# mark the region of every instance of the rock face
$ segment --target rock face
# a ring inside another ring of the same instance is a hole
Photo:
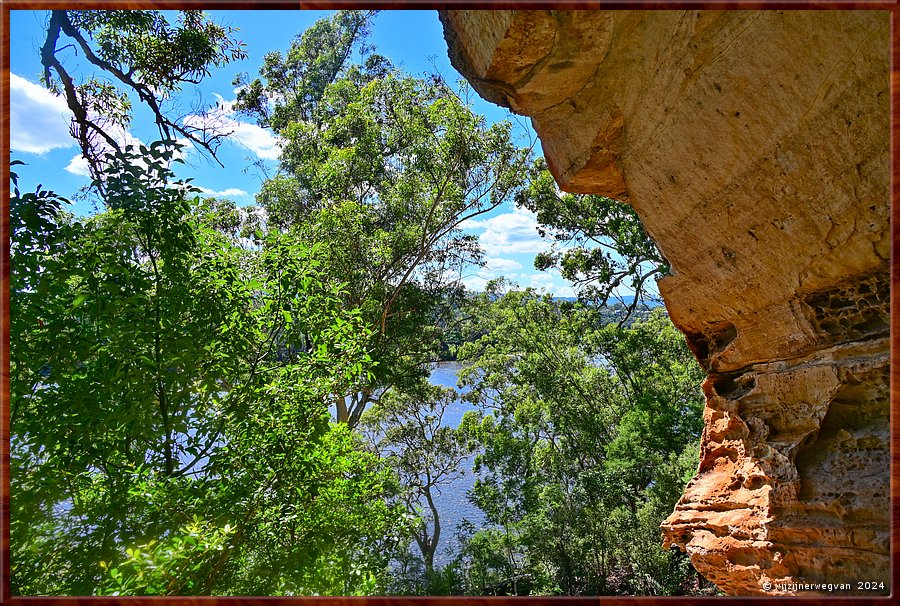
[[[889,65],[890,36],[889,13],[881,11],[597,11],[444,11],[440,14],[453,63],[485,98],[532,118],[554,176],[565,191],[600,194],[625,200],[635,208],[673,270],[659,283],[669,314],[708,373],[699,470],[663,527],[666,545],[686,549],[696,568],[728,595],[833,593],[779,586],[800,583],[852,583],[849,593],[858,593],[857,581],[875,581],[890,590],[889,323],[890,246]]]

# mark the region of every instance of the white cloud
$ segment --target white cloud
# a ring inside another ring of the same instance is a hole
[[[277,137],[267,130],[256,125],[232,120],[231,124],[228,128],[233,131],[231,137],[240,144],[253,152],[260,158],[270,160],[276,160],[280,157],[281,149],[281,139]]]
[[[503,276],[510,277],[510,272],[516,269],[521,269],[522,265],[515,260],[496,257],[487,257],[485,266],[477,268],[476,272],[463,277],[462,282],[470,291],[481,292],[484,288],[488,281]]]
[[[228,101],[221,95],[216,93],[212,93],[217,100],[216,109],[230,115],[234,113],[234,106],[237,100]],[[239,89],[235,89],[235,95],[237,95]]]
[[[510,272],[516,269],[521,269],[522,265],[515,260],[496,257],[487,257],[485,266],[480,268],[474,273],[463,277],[462,282],[467,289],[474,292],[480,292],[484,291],[486,284],[491,280],[502,276],[511,277]]]
[[[195,186],[204,194],[212,196],[229,197],[242,197],[251,195],[247,192],[238,188],[228,188],[220,191],[200,186]]]
[[[123,150],[126,146],[131,145],[136,149],[144,143],[119,125],[109,125],[105,128],[105,132],[111,136]],[[66,171],[73,174],[86,177],[90,177],[89,166],[87,161],[80,153],[71,158],[70,162],[65,168]],[[102,157],[105,152],[112,149],[110,145],[105,142],[101,142],[97,149],[98,156]],[[184,150],[175,156],[178,157],[184,157]],[[179,139],[183,144],[186,140]]]
[[[472,292],[483,292],[488,281],[487,279],[477,276],[471,276],[463,278],[462,282],[466,289]]]
[[[573,287],[562,278],[557,271],[553,270],[546,272],[532,272],[510,273],[506,270],[505,277],[513,284],[513,288],[533,288],[539,291],[547,292],[558,297],[576,297]],[[463,277],[462,282],[467,289],[474,292],[483,292],[488,282],[492,279],[499,277],[504,273],[490,267],[485,267],[475,273]],[[516,261],[501,259],[499,261],[510,261],[521,267]]]
[[[518,269],[522,269],[522,264],[512,259],[508,259],[496,257],[488,257],[484,259],[486,263],[485,269],[486,269],[492,272],[500,273],[509,272]]]
[[[66,171],[79,176],[90,177],[89,167],[87,162],[81,154],[72,157],[69,163],[65,168]]]
[[[464,229],[475,230],[485,230],[479,236],[479,241],[488,256],[498,257],[505,254],[528,253],[534,254],[550,249],[550,242],[541,238],[536,229],[538,225],[535,214],[526,209],[516,208],[511,212],[480,220],[466,220],[459,226]]]
[[[543,273],[527,274],[529,282],[525,285],[533,288],[551,293],[555,296],[562,297],[571,297],[576,295],[571,285],[562,283],[560,278],[556,272],[551,273]]]
[[[15,74],[10,73],[10,146],[13,151],[42,154],[53,149],[77,146],[76,141],[70,136],[69,127],[72,115],[63,96],[55,96],[47,89]],[[131,145],[139,146],[142,142],[120,126],[107,124],[104,129],[120,146]],[[79,154],[74,156],[63,170],[76,175],[89,177],[88,162]],[[181,152],[174,156],[183,159],[191,150],[188,139],[180,137],[179,142],[186,146]],[[109,146],[103,145],[97,152],[101,155]],[[98,121],[103,124],[102,115]]]
[[[72,147],[76,143],[69,133],[69,124],[72,115],[63,98],[54,95],[45,88],[10,72],[10,148],[14,151],[41,154],[56,148]]]
[[[239,121],[233,118],[235,100],[227,101],[221,95],[213,94],[217,99],[216,107],[203,115],[197,114],[190,115],[184,118],[184,124],[191,127],[204,129],[211,133],[228,135],[228,139],[250,150],[260,158],[270,160],[276,160],[280,157],[281,147],[281,139],[268,130],[253,124]]]

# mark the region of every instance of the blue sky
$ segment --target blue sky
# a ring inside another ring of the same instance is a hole
[[[28,164],[18,171],[23,189],[33,189],[38,183],[69,198],[90,182],[76,143],[68,133],[69,112],[62,98],[55,98],[40,86],[38,79],[41,69],[38,51],[44,40],[48,11],[10,11],[10,53],[11,79],[10,96],[12,157]],[[285,51],[293,38],[329,11],[208,11],[215,21],[238,28],[236,37],[246,45],[247,59],[218,68],[196,88],[187,89],[173,102],[184,113],[220,102],[225,106],[236,97],[232,80],[239,71],[255,77],[267,51]],[[539,272],[532,267],[535,254],[551,246],[537,235],[534,215],[510,204],[467,224],[467,231],[478,236],[486,253],[488,264],[484,269],[473,268],[464,280],[470,289],[480,291],[488,279],[503,275],[523,286],[534,286],[564,297],[573,294],[570,286],[555,272]],[[266,175],[253,164],[260,160],[270,175],[275,173],[279,149],[274,134],[235,114],[223,115],[234,132],[218,153],[224,168],[195,150],[186,154],[187,165],[179,169],[179,178],[189,178],[207,194],[230,198],[240,205],[251,205]],[[461,77],[451,66],[436,11],[382,11],[375,19],[370,40],[378,52],[416,76],[436,70],[451,82]],[[492,122],[511,118],[524,145],[533,132],[527,120],[474,96],[472,109]],[[150,141],[155,133],[148,116],[135,102],[134,124],[125,136]],[[82,76],[90,74],[72,50],[58,53],[66,66]],[[90,202],[76,200],[73,210],[83,215],[92,211]]]

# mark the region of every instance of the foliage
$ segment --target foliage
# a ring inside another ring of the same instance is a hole
[[[581,298],[597,305],[606,305],[619,287],[626,286],[634,292],[634,299],[628,306],[628,312],[622,322],[632,314],[640,303],[657,299],[648,288],[650,278],[668,274],[668,264],[652,240],[645,231],[635,211],[627,204],[604,196],[567,194],[559,190],[543,159],[538,159],[530,166],[529,187],[517,199],[517,203],[536,213],[541,235],[550,237],[563,247],[536,255],[535,267],[542,270],[557,268],[564,278],[573,282]]]
[[[259,78],[250,82],[247,74],[239,74],[233,84],[239,87],[236,109],[256,118],[260,126],[272,128],[281,133],[290,123],[309,120],[329,85],[335,81],[349,60],[354,49],[365,55],[370,49],[364,44],[376,11],[337,11],[332,17],[318,20],[315,24],[298,36],[286,53],[272,52],[265,55]],[[383,58],[376,56],[370,64],[385,62]],[[272,108],[270,101],[277,97],[278,103]]]
[[[180,11],[177,23],[171,25],[161,11],[135,10],[119,11],[97,10],[72,11],[52,10],[50,14],[46,38],[41,50],[44,83],[53,91],[64,96],[73,115],[71,129],[95,178],[100,177],[103,168],[99,162],[106,151],[123,152],[125,133],[131,121],[132,104],[128,95],[129,91],[151,110],[161,138],[167,141],[179,136],[212,153],[213,157],[223,135],[170,116],[162,103],[186,84],[196,84],[214,68],[247,57],[242,44],[233,38],[234,29],[216,25],[197,10]],[[73,44],[59,46],[61,35],[69,38],[92,68],[99,70],[103,77],[93,75],[80,83],[57,55]]]
[[[438,77],[418,79],[396,70],[385,58],[370,54],[363,63],[353,63],[353,48],[368,54],[364,41],[374,12],[342,11],[318,22],[294,42],[286,55],[269,55],[258,79],[241,91],[238,107],[272,128],[285,140],[278,174],[264,184],[257,200],[266,212],[269,229],[298,228],[310,241],[329,241],[334,280],[350,284],[344,303],[350,308],[359,307],[374,334],[369,347],[377,363],[372,381],[348,386],[334,395],[339,418],[354,427],[367,405],[391,388],[413,389],[424,382],[426,363],[441,355],[441,330],[450,324],[448,311],[462,300],[462,268],[481,260],[477,241],[459,230],[464,222],[515,198],[524,188],[521,176],[531,152],[514,146],[508,122],[489,126],[470,110],[467,88],[459,94]]]
[[[195,514],[193,519],[161,542],[154,539],[144,545],[133,548],[125,548],[127,559],[116,568],[110,568],[108,563],[101,561],[100,568],[109,572],[98,594],[103,595],[165,595],[191,593],[198,579],[203,578],[205,569],[209,569],[227,546],[229,538],[234,532],[230,525],[219,528],[203,521]]]
[[[400,498],[409,513],[420,518],[412,533],[422,555],[425,585],[431,595],[437,581],[434,560],[442,533],[440,513],[434,499],[440,489],[463,477],[466,472],[463,463],[471,453],[469,445],[455,429],[445,424],[444,416],[459,397],[454,389],[430,385],[418,393],[392,392],[381,399],[376,406],[364,415],[362,424],[375,447],[397,473],[400,483]]]
[[[398,513],[384,503],[389,475],[375,456],[365,452],[359,438],[328,421],[327,396],[336,385],[369,373],[368,334],[357,311],[343,307],[341,286],[323,282],[324,247],[306,245],[295,233],[270,233],[259,251],[244,249],[206,223],[187,183],[170,183],[171,146],[158,144],[107,160],[107,211],[81,221],[61,212],[62,201],[51,192],[12,195],[11,376],[13,592],[90,594],[96,591],[219,593],[349,593],[371,590],[382,579],[395,537],[402,533]],[[144,571],[146,584],[125,575],[125,571]],[[197,577],[173,582],[176,573],[191,570]]]
[[[483,412],[467,414],[460,429],[484,448],[475,463],[481,474],[470,496],[484,513],[491,527],[471,533],[458,561],[469,593],[627,594],[668,594],[681,592],[690,574],[683,556],[661,552],[659,524],[671,510],[695,464],[702,408],[701,373],[679,334],[661,312],[626,328],[601,323],[596,308],[558,303],[527,290],[499,294],[503,284],[490,284],[488,292],[474,301],[470,331],[472,339],[460,348],[459,357],[467,363],[460,382],[473,388],[467,395]]]

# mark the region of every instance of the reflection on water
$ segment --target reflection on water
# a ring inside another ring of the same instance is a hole
[[[445,565],[458,550],[459,546],[456,537],[456,531],[462,519],[466,518],[478,527],[484,523],[483,515],[480,510],[468,501],[466,492],[474,486],[475,476],[472,467],[472,457],[464,462],[465,474],[448,485],[437,487],[440,491],[435,499],[441,519],[442,531],[438,552],[435,556],[435,565]],[[443,362],[435,365],[430,376],[430,382],[435,385],[454,388],[463,393],[468,392],[468,388],[461,390],[457,387],[457,373],[461,366],[455,362]],[[454,428],[459,425],[465,412],[477,409],[469,403],[458,400],[448,407],[443,418],[443,424]]]

